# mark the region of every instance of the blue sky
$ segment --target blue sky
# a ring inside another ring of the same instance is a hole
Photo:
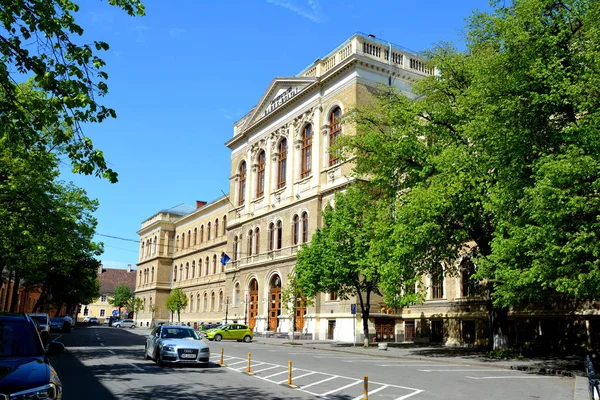
[[[363,32],[415,51],[424,50],[441,41],[450,41],[462,48],[465,20],[474,9],[489,9],[487,0],[411,0],[236,0],[232,1],[172,0],[146,0],[146,17],[133,18],[103,1],[82,1],[76,18],[85,31],[85,40],[105,40],[112,48],[103,54],[109,76],[109,95],[102,99],[102,103],[116,109],[118,118],[98,125],[85,126],[85,132],[104,153],[111,167],[119,173],[119,182],[115,185],[93,177],[77,176],[67,173],[62,177],[86,189],[89,196],[99,200],[97,239],[106,245],[101,261],[107,268],[123,268],[137,263],[137,234],[142,222],[160,210],[184,203],[192,205],[198,200],[213,201],[229,191],[230,155],[224,144],[232,135],[232,125],[257,103],[274,76],[294,76],[316,59],[328,53],[356,32]],[[105,235],[131,240],[113,239]]]

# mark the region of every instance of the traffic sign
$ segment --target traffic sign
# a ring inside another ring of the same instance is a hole
[[[351,313],[352,315],[356,315],[357,311],[357,305],[355,304],[351,304]]]
[[[119,310],[113,310],[112,313],[113,316],[118,316],[119,314]]]

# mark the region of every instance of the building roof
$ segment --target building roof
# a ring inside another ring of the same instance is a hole
[[[115,288],[120,284],[124,284],[131,288],[132,292],[135,290],[136,270],[130,270],[129,272],[125,269],[102,269],[102,272],[98,274],[98,278],[100,283],[100,290],[101,294],[107,295],[115,293]]]

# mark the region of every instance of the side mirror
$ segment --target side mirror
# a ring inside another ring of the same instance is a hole
[[[51,356],[54,355],[62,354],[65,352],[65,348],[64,344],[60,342],[52,341],[53,342],[49,342],[47,351],[46,353]]]
[[[156,332],[154,336],[158,338],[160,334],[158,333],[160,332]]]

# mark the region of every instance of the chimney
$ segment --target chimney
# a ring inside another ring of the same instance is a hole
[[[103,266],[101,263],[98,268],[98,274],[102,274],[103,270]]]
[[[131,272],[132,269],[131,266],[132,268],[131,264],[127,264],[127,271],[128,273]]]
[[[198,209],[202,207],[208,203],[204,201],[197,200],[196,203],[196,209]]]

